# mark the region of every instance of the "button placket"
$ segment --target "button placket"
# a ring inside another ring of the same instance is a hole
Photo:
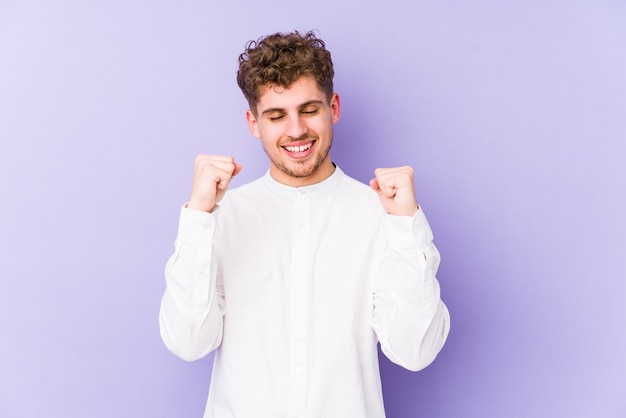
[[[307,321],[308,309],[307,287],[310,262],[308,255],[310,206],[308,197],[305,191],[298,190],[294,199],[292,225],[292,253],[289,286],[290,284],[289,335],[290,389],[289,406],[290,416],[304,416],[306,404],[307,361]]]

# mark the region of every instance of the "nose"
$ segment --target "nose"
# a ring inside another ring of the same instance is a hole
[[[299,138],[304,135],[308,132],[308,128],[304,120],[298,115],[296,116],[290,116],[287,123],[286,130],[285,134],[290,137],[295,138]]]

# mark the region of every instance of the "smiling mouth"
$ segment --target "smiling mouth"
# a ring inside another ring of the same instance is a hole
[[[309,143],[303,145],[297,146],[283,146],[283,148],[290,152],[294,152],[295,153],[299,152],[303,152],[311,148],[313,144],[313,142],[309,142]]]

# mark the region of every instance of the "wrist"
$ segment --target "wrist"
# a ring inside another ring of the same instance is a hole
[[[193,199],[190,199],[188,203],[184,206],[188,209],[206,212],[210,213],[213,209],[214,209],[215,205],[211,205],[206,202],[200,202]]]

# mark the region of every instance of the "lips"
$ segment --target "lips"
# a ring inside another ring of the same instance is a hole
[[[304,145],[296,146],[284,146],[285,149],[290,152],[303,152],[311,148],[313,144],[312,142],[309,143]]]
[[[315,142],[314,140],[310,140],[305,142],[290,143],[289,145],[283,145],[282,147],[287,153],[290,157],[295,158],[304,158],[310,155],[312,151],[311,150]]]

